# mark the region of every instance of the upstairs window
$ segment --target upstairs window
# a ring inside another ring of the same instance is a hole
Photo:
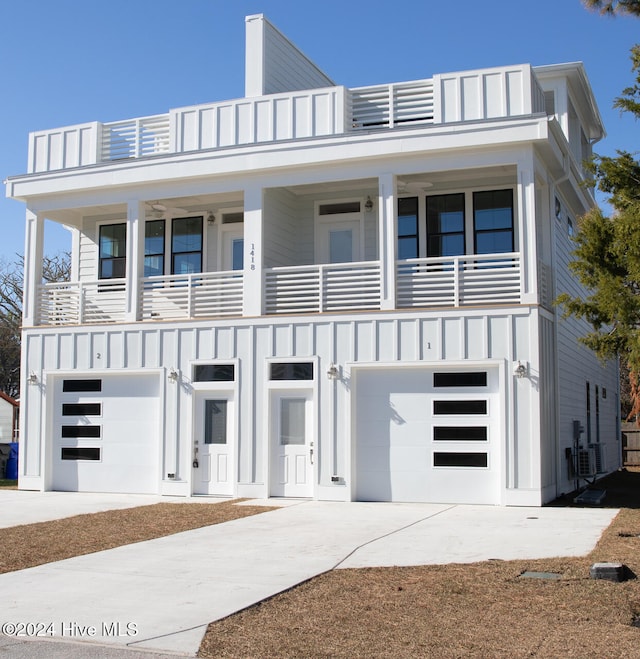
[[[172,225],[172,274],[186,274],[202,272],[203,221],[203,217],[174,218]]]
[[[103,225],[99,227],[99,279],[105,279],[124,278],[126,275],[126,223],[117,224]]]
[[[497,191],[473,192],[475,254],[485,254],[513,252],[514,248],[513,215],[513,190],[499,190]]]
[[[165,241],[165,219],[147,221],[145,225],[144,267],[144,277],[164,275]]]
[[[427,257],[436,257],[461,255],[465,253],[465,213],[464,209],[465,197],[464,193],[438,195],[427,197]]]
[[[398,200],[397,253],[398,259],[419,258],[418,228],[418,199],[414,197],[412,198],[403,198]]]

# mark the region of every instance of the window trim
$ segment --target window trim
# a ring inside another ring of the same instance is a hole
[[[170,270],[172,276],[186,276],[190,274],[198,274],[204,272],[205,252],[204,215],[184,215],[184,216],[172,217],[170,223]],[[174,252],[174,238],[175,234],[174,230],[175,222],[182,220],[193,220],[196,219],[200,220],[200,250],[194,250]],[[175,269],[175,257],[181,255],[188,254],[200,254],[200,268],[192,273],[177,273]]]

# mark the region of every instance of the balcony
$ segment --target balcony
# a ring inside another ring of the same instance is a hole
[[[516,253],[405,260],[396,263],[397,309],[451,308],[521,303],[523,288],[520,255]],[[375,311],[381,309],[381,264],[376,260],[355,263],[323,264],[271,268],[264,270],[263,289],[263,304],[266,315]],[[239,317],[243,316],[243,274],[237,271],[149,277],[142,279],[136,318],[142,321]],[[39,288],[37,324],[48,326],[113,323],[126,321],[127,284],[125,279],[45,284]]]
[[[293,140],[328,137],[352,133],[524,116],[544,112],[544,95],[530,66],[521,65],[435,76],[429,79],[352,89],[339,86],[232,100],[176,109],[164,114],[110,123],[94,122],[30,134],[28,173],[40,173],[156,156],[178,155],[183,153]]]

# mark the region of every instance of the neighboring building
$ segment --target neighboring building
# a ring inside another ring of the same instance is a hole
[[[0,391],[0,443],[8,443],[18,441],[17,431],[18,429],[19,403],[15,399]]]
[[[567,267],[576,219],[595,203],[584,184],[583,162],[604,131],[590,86],[581,63],[535,67],[521,65],[437,75],[430,79],[353,89],[336,85],[259,14],[246,19],[246,98],[172,110],[166,114],[106,124],[96,122],[30,134],[28,173],[8,179],[8,195],[27,204],[20,469],[22,489],[299,497],[338,500],[426,501],[537,506],[575,488],[574,420],[583,427],[579,466],[586,473],[612,471],[620,465],[616,364],[603,365],[576,340],[588,327],[574,319],[563,319],[552,303],[558,292],[580,292]],[[64,224],[74,231],[71,282],[40,285],[44,219]]]

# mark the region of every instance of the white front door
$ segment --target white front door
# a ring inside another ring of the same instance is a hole
[[[295,497],[311,497],[313,493],[313,478],[315,457],[313,435],[313,413],[311,392],[293,390],[285,392],[273,392],[271,403],[271,496]]]
[[[197,393],[195,406],[194,441],[194,494],[233,495],[233,403],[231,396],[215,392]]]
[[[318,232],[318,249],[317,260],[321,263],[347,263],[362,260],[360,245],[360,220],[346,220],[342,219],[335,221],[323,221],[319,223]]]
[[[222,269],[226,271],[231,270],[242,270],[244,263],[244,241],[242,225],[239,224],[240,228],[226,229],[222,231]]]

